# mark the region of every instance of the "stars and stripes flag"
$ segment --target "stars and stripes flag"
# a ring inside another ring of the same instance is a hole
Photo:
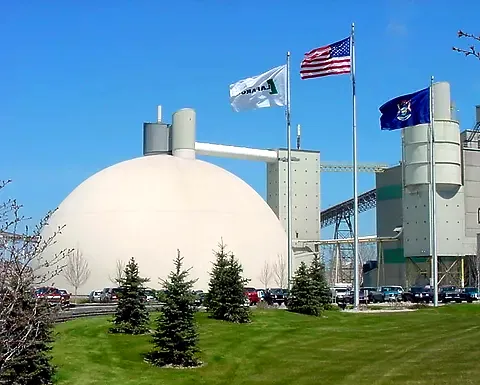
[[[351,71],[351,37],[342,40],[319,48],[314,49],[304,55],[304,58],[301,63],[301,67],[300,71],[301,79],[308,79],[332,75],[349,74]]]

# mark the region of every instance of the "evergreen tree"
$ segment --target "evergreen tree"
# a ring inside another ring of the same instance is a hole
[[[145,301],[143,283],[150,281],[145,278],[141,278],[139,275],[138,265],[132,257],[126,266],[124,277],[119,280],[120,290],[117,308],[114,317],[112,321],[113,325],[110,329],[110,332],[114,333],[137,334],[145,334],[148,330],[149,316]]]
[[[246,299],[244,286],[249,281],[242,276],[243,270],[242,266],[232,253],[226,251],[226,246],[221,240],[218,251],[215,251],[216,260],[213,265],[213,268],[210,274],[209,290],[205,299],[205,305],[211,317],[215,319],[238,323],[245,323],[250,322],[250,313],[249,309],[245,304]]]
[[[195,298],[192,291],[193,286],[196,280],[187,280],[189,270],[182,270],[183,259],[180,255],[179,249],[177,256],[174,261],[175,269],[169,275],[168,279],[163,284],[165,291],[164,305],[161,307],[160,314],[156,321],[156,329],[153,336],[154,349],[146,355],[146,360],[157,366],[172,366],[189,367],[198,366],[200,362],[197,357],[199,350],[197,347],[198,335],[196,328],[195,317],[195,309],[194,302]]]
[[[302,261],[294,276],[290,296],[288,302],[288,310],[294,312],[309,315],[320,316],[321,306],[319,299],[314,295],[312,281],[309,274],[309,271],[306,264]]]
[[[325,268],[324,264],[320,261],[320,257],[316,254],[313,259],[309,268],[309,275],[311,280],[312,288],[312,294],[319,300],[320,304],[324,310],[331,309],[331,293],[326,279],[325,272]]]
[[[31,327],[35,328],[30,337],[30,343],[21,352],[21,354],[15,354],[7,363],[0,372],[0,384],[25,385],[43,385],[52,384],[55,372],[55,368],[51,363],[51,357],[49,353],[51,350],[53,320],[52,322],[52,311],[49,305],[44,301],[37,301],[32,296],[30,290],[26,290],[25,295],[14,304],[15,309],[10,314],[11,318],[3,320],[5,324],[12,334],[17,334],[16,331]],[[30,316],[35,313],[35,318]]]

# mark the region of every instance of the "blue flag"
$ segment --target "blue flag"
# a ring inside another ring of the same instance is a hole
[[[381,130],[394,130],[421,124],[430,123],[430,87],[407,95],[400,96],[387,102],[379,108],[381,115],[380,120]]]

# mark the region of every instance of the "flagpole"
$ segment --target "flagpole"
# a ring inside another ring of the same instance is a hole
[[[286,95],[286,112],[287,146],[287,251],[288,259],[288,289],[291,290],[292,284],[293,267],[292,248],[292,220],[291,175],[292,171],[291,168],[291,118],[290,95],[290,50],[287,53],[287,79],[286,86],[287,90]]]
[[[355,60],[354,22],[351,26],[351,69],[352,91],[353,123],[352,127],[353,131],[353,178],[354,212],[354,226],[353,224],[354,239],[354,308],[358,310],[359,306],[360,276],[359,278],[359,252],[358,248],[359,244],[358,239],[358,176],[357,153],[357,139],[356,94]]]
[[[438,263],[437,246],[436,213],[436,187],[435,152],[434,115],[434,90],[433,88],[434,78],[432,75],[430,86],[430,144],[431,148],[430,153],[430,169],[431,181],[430,185],[431,193],[431,217],[430,215],[431,224],[430,228],[431,230],[430,239],[432,263],[432,276],[433,294],[434,296],[433,301],[434,307],[438,306]]]

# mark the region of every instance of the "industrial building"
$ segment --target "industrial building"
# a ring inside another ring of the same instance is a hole
[[[479,265],[478,250],[480,231],[480,106],[476,107],[476,125],[471,129],[460,132],[459,123],[453,115],[449,83],[444,82],[434,84],[434,112],[436,189],[437,235],[437,245],[439,280],[439,285],[452,284],[460,286],[471,285],[478,285]],[[398,241],[379,244],[378,263],[365,270],[365,285],[392,284],[407,286],[418,284],[428,284],[431,278],[430,221],[429,208],[429,187],[430,181],[429,160],[428,124],[405,128],[403,132],[402,148],[403,158],[398,166],[389,168],[376,175],[376,212],[378,237],[392,237],[399,233]]]
[[[173,114],[171,123],[163,122],[160,107],[157,121],[143,124],[143,156],[108,167],[84,181],[60,205],[45,233],[46,237],[58,226],[67,226],[49,252],[70,248],[78,248],[89,262],[92,275],[81,291],[85,292],[110,286],[117,259],[126,262],[132,255],[138,260],[142,274],[150,278],[152,287],[159,287],[158,278],[166,278],[177,249],[181,250],[186,267],[192,267],[192,277],[197,278],[196,288],[206,289],[215,247],[222,239],[241,261],[245,275],[254,287],[275,286],[274,278],[266,285],[261,278],[261,270],[268,263],[271,268],[279,258],[287,257],[287,149],[255,149],[195,141],[196,121],[194,109],[182,109]],[[376,173],[376,187],[359,195],[359,211],[377,208],[377,234],[360,238],[360,246],[369,245],[375,249],[374,256],[360,255],[364,286],[391,284],[406,286],[429,282],[431,268],[429,199],[428,124],[403,129],[402,159],[397,166],[389,167],[384,164],[359,164],[359,172]],[[435,144],[437,185],[436,198],[440,284],[451,283],[462,285],[478,283],[479,269],[477,245],[480,232],[480,107],[477,107],[477,126],[460,134],[459,124],[452,116],[449,83],[435,83],[434,113],[436,138]],[[351,172],[353,166],[343,163],[329,163],[320,160],[320,152],[300,149],[300,132],[297,132],[297,148],[292,149],[292,210],[293,268],[319,254],[325,262],[331,285],[352,283],[353,279],[353,233],[352,228],[353,198],[321,211],[320,182],[322,172]],[[265,200],[243,181],[220,167],[198,159],[197,155],[226,157],[266,163],[267,196]],[[321,239],[321,228],[334,226],[334,239]],[[56,278],[56,285],[72,289],[62,276]]]

